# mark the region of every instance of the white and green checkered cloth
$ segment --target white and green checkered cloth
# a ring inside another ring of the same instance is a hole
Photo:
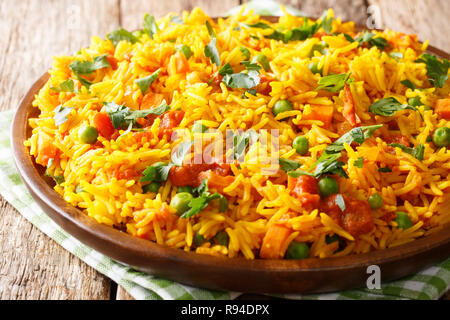
[[[32,198],[22,181],[14,164],[10,142],[10,127],[14,111],[0,112],[0,128],[9,128],[0,131],[0,194],[22,214],[31,223],[67,250],[101,273],[105,275],[126,289],[135,299],[199,299],[203,300],[232,299],[238,297],[241,293],[215,291],[191,287],[179,284],[175,282],[159,278],[137,271],[118,262],[88,247],[67,233],[48,217]],[[380,290],[374,290],[364,289],[317,295],[278,295],[290,299],[437,299],[445,293],[450,287],[450,258],[447,261],[401,280],[384,284]]]

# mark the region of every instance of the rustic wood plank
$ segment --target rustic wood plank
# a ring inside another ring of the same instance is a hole
[[[450,11],[450,1],[446,0],[399,0],[395,1],[385,0],[369,0],[370,5],[372,5],[375,13],[374,18],[378,14],[381,27],[403,32],[417,34],[420,40],[424,41],[428,39],[431,44],[447,52],[450,52],[450,39],[448,36],[448,14]]]
[[[117,290],[116,299],[117,300],[135,300],[122,286],[118,286]]]
[[[185,10],[191,10],[198,5],[205,13],[211,16],[219,16],[234,7],[240,4],[240,0],[223,0],[219,1],[201,0],[169,0],[159,1],[137,0],[121,0],[121,23],[124,28],[132,30],[142,27],[142,21],[145,13],[149,13],[153,15],[157,18],[161,17],[171,12],[179,13]]]
[[[324,10],[329,8],[333,8],[335,12],[335,16],[344,20],[350,20],[354,21],[358,23],[365,23],[367,16],[366,9],[365,0],[338,0],[340,1],[332,0],[278,0],[278,2],[296,8],[300,10],[306,15],[312,17],[320,17]],[[245,0],[242,2],[249,2],[249,0]]]
[[[118,26],[119,22],[118,0],[71,0],[25,0],[21,1],[11,0],[2,0],[0,4],[0,31],[2,35],[0,41],[0,110],[15,108],[27,89],[35,79],[49,68],[54,55],[69,54],[88,44],[92,35],[102,35]],[[58,245],[29,223],[3,199],[0,199],[0,251],[2,255],[0,262],[0,299],[110,299],[110,280],[97,272]]]

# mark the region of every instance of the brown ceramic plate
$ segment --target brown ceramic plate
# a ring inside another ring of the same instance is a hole
[[[207,256],[168,247],[140,239],[98,223],[78,209],[65,202],[62,197],[53,190],[49,182],[43,178],[43,168],[35,163],[23,143],[32,134],[27,119],[38,116],[39,110],[31,106],[34,96],[50,77],[46,73],[32,86],[20,104],[14,119],[12,129],[12,145],[16,165],[22,178],[33,197],[48,215],[65,230],[88,246],[120,262],[139,270],[188,285],[213,289],[252,293],[311,293],[326,292],[366,286],[368,265],[378,265],[381,269],[381,281],[388,281],[412,274],[423,268],[444,260],[450,256],[450,225],[438,232],[405,245],[369,253],[335,258],[295,260],[247,260],[243,258],[231,258]],[[450,55],[431,46],[428,51],[441,57],[450,59]]]

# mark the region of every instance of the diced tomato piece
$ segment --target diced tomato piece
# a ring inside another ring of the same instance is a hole
[[[115,131],[115,129],[108,114],[104,112],[98,112],[94,117],[94,125],[100,135],[109,140],[110,140]]]
[[[234,176],[228,176],[230,175],[224,176],[220,175],[215,172],[211,170],[206,171],[202,172],[198,175],[197,182],[199,185],[204,179],[208,180],[208,184],[209,188],[214,189],[215,189],[220,193],[222,193],[224,188],[228,187],[228,186],[234,182],[235,178]]]
[[[307,114],[303,114],[302,119],[305,120],[318,120],[324,123],[323,127],[325,128],[329,128],[332,122],[332,121],[334,110],[333,106],[313,106],[315,107],[311,107],[311,113]]]
[[[124,180],[130,180],[138,176],[137,172],[133,169],[124,169],[126,170],[117,169],[114,173],[113,177],[114,176],[118,180],[126,179]]]
[[[111,55],[107,55],[106,59],[111,66],[112,69],[115,70],[118,68],[118,63],[117,59],[116,59]]]
[[[435,112],[441,117],[447,120],[450,120],[450,98],[445,98],[447,99],[440,99],[436,101],[435,106]]]
[[[293,188],[291,194],[297,198],[301,202],[303,207],[308,211],[311,211],[319,207],[320,202],[320,198],[318,184],[317,180],[311,176],[303,175],[293,180]]]
[[[354,127],[361,122],[355,110],[354,100],[350,89],[348,85],[345,82],[344,91],[344,105],[343,112],[342,112],[344,117],[350,125],[351,124],[353,128]]]
[[[216,163],[210,164],[203,163],[201,164],[187,164],[180,167],[171,167],[169,174],[169,179],[171,180],[172,184],[178,187],[181,186],[191,186],[198,187],[204,178],[208,178],[210,174],[206,173],[206,172],[210,171],[215,174],[210,176],[215,178],[219,176],[225,177],[229,175],[230,171],[230,166],[227,164],[220,164]],[[211,181],[212,185],[217,184],[217,188],[227,183],[232,180],[223,180],[219,182],[215,182],[212,178]],[[202,171],[206,174],[201,175]]]
[[[147,92],[144,96],[141,103],[140,109],[143,110],[147,110],[156,107],[160,106],[165,99],[164,95],[156,93],[151,92]]]
[[[39,135],[37,142],[37,154],[38,152],[35,162],[43,166],[47,166],[50,159],[54,159],[57,157],[58,153],[58,148],[53,145],[53,141],[51,137],[47,134],[43,132],[40,132]]]
[[[321,210],[329,215],[337,223],[352,235],[356,237],[369,232],[374,228],[373,216],[372,218],[370,206],[367,201],[361,201],[345,195],[342,195],[345,205],[345,209],[343,212],[336,201],[337,195],[333,195],[324,199],[321,204]]]
[[[274,79],[271,75],[265,74],[261,74],[260,77],[260,83],[256,88],[257,92],[264,95],[268,95],[271,93],[272,89],[271,85],[270,87],[270,81],[271,83]]]
[[[185,73],[189,71],[189,63],[185,55],[179,51],[175,54],[175,65],[177,73]]]
[[[288,238],[292,232],[290,229],[282,225],[273,224],[269,226],[269,227],[264,237],[260,250],[260,255],[259,253],[260,258],[265,259],[278,259],[283,258],[281,250],[285,243]]]
[[[185,112],[181,110],[175,110],[164,113],[163,115],[159,116],[161,120],[160,125],[160,132],[161,136],[164,135],[169,136],[171,135],[173,130],[172,129],[178,126],[184,118]]]

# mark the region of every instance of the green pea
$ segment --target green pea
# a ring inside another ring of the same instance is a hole
[[[97,140],[98,136],[98,132],[96,128],[92,126],[88,126],[81,129],[80,128],[79,134],[79,138],[82,143],[90,144],[94,144]]]
[[[375,194],[370,195],[368,199],[369,206],[373,209],[378,209],[382,206],[383,202],[383,200],[381,196],[377,193],[373,193]]]
[[[287,100],[278,100],[274,105],[272,111],[274,115],[275,116],[276,116],[281,113],[293,110],[293,107],[291,102]]]
[[[259,54],[253,58],[252,61],[254,63],[258,62],[259,63],[260,63],[266,72],[270,70],[270,62],[268,58],[263,54]]]
[[[158,192],[160,187],[161,187],[161,183],[159,182],[154,181],[142,187],[144,193],[156,193]]]
[[[417,96],[412,98],[411,97],[408,101],[408,103],[410,106],[414,106],[416,107],[422,105],[422,103],[420,99],[421,98]]]
[[[309,254],[309,248],[307,244],[299,242],[293,241],[289,246],[286,252],[286,259],[303,259],[308,258]]]
[[[177,188],[177,193],[188,193],[192,194],[193,192],[193,187],[189,186],[182,186]]]
[[[189,46],[185,45],[182,45],[178,50],[184,54],[187,60],[188,59],[192,56],[192,51]]]
[[[308,151],[309,147],[309,142],[306,137],[301,136],[299,136],[295,138],[292,145],[296,152],[301,155],[305,155]]]
[[[322,69],[319,69],[318,67],[318,63],[316,62],[311,62],[308,67],[310,71],[314,74],[322,74]]]
[[[319,191],[322,196],[325,197],[335,194],[339,192],[339,186],[336,180],[330,177],[323,177],[318,183]]]
[[[196,231],[193,238],[193,242],[196,247],[197,245],[197,247],[202,245],[202,244],[206,242],[206,239],[197,231]]]
[[[215,239],[217,243],[218,244],[223,246],[228,247],[229,241],[229,237],[226,231],[224,229],[216,234]]]
[[[450,143],[450,128],[446,127],[441,127],[434,132],[433,137],[433,142],[436,146],[440,148],[443,147],[448,147]]]
[[[169,205],[177,211],[177,215],[181,216],[184,213],[190,209],[189,204],[190,202],[193,198],[192,194],[184,192],[185,193],[179,193],[175,195],[172,199]]]
[[[397,212],[397,215],[395,220],[398,225],[399,228],[403,229],[407,229],[413,226],[413,224],[411,220],[407,214],[403,212]]]
[[[196,121],[192,127],[191,132],[194,133],[202,133],[206,132],[209,128],[206,126],[200,121]]]

